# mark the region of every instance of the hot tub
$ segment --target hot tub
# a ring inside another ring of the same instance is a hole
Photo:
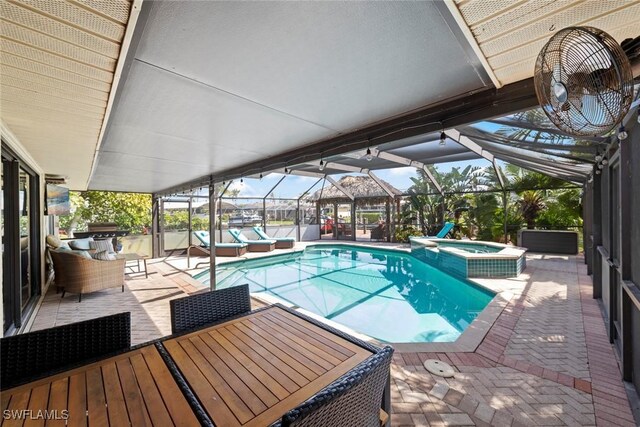
[[[413,255],[422,260],[454,274],[467,278],[499,278],[518,277],[526,267],[525,248],[516,247],[492,242],[480,241],[422,238],[411,238],[411,251]]]

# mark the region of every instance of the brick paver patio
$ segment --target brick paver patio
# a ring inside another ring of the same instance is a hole
[[[597,301],[591,298],[591,282],[581,257],[553,256],[528,254],[526,272],[519,279],[522,283],[521,293],[516,292],[475,351],[462,353],[418,353],[396,352],[392,369],[392,426],[405,426],[493,425],[498,426],[549,425],[588,426],[635,426],[626,393],[620,378],[617,359],[607,337]],[[144,274],[128,276],[124,294],[118,288],[87,295],[79,305],[72,294],[62,299],[52,289],[45,297],[32,326],[34,330],[124,311],[132,312],[132,340],[136,344],[170,333],[169,300],[202,290],[202,286],[181,269],[182,261],[158,259],[148,261],[150,275],[146,280]],[[434,357],[452,365],[456,371],[454,378],[445,379],[431,375],[423,366],[423,361]]]

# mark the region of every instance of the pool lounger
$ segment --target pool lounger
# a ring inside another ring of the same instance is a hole
[[[247,251],[249,245],[244,243],[215,243],[215,252],[216,256],[225,257],[238,257],[244,255]]]
[[[253,229],[255,233],[259,236],[261,240],[276,240],[275,249],[290,249],[294,247],[296,239],[292,237],[273,237],[268,236],[260,226],[254,226]]]
[[[248,252],[269,252],[274,250],[276,246],[276,240],[251,240],[246,237],[240,230],[236,229],[229,229],[228,231],[238,243],[243,243],[248,245]]]
[[[248,244],[244,243],[215,243],[215,252],[216,256],[225,257],[236,257],[244,255],[248,249]],[[210,250],[210,237],[208,231],[194,231],[193,235],[200,241],[201,245],[192,245],[192,246],[208,253]]]

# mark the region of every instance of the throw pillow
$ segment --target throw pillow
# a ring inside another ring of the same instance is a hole
[[[115,254],[110,253],[107,251],[100,251],[102,252],[97,252],[93,254],[93,258],[97,260],[108,261],[112,261],[116,260],[116,258]]]
[[[76,239],[69,242],[69,246],[73,249],[78,250],[89,250],[91,249],[90,244],[93,240],[94,239],[90,237],[88,238],[80,239]]]
[[[110,253],[114,253],[114,250],[112,242],[109,238],[105,240],[97,240],[89,242],[90,249],[95,250],[97,253],[101,252],[106,251]]]
[[[89,252],[82,250],[67,250],[69,251],[65,251],[77,256],[88,259],[92,259],[91,254],[90,256]]]
[[[60,247],[62,243],[58,236],[51,235],[47,235],[46,239],[46,243],[53,248],[56,249]]]
[[[47,245],[54,249],[60,249],[69,250],[70,248],[67,242],[66,241],[62,241],[58,236],[52,235],[47,235],[46,240]]]

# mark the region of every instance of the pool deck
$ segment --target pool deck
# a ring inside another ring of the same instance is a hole
[[[590,279],[581,256],[527,254],[527,269],[516,279],[485,279],[477,281],[503,292],[504,301],[488,319],[480,319],[483,323],[477,344],[465,349],[452,348],[398,346],[392,367],[392,426],[497,425],[636,426],[625,386],[620,377],[616,354],[608,340],[598,302],[592,298]],[[145,278],[144,273],[127,275],[125,290],[111,289],[86,295],[80,304],[72,295],[63,299],[52,289],[44,296],[29,328],[35,330],[125,311],[132,312],[132,342],[138,344],[170,333],[169,300],[202,291],[202,286],[190,276],[202,270],[187,269],[185,256],[148,260],[149,277]],[[439,359],[451,364],[456,372],[453,378],[446,379],[430,375],[421,363],[428,359]],[[387,247],[407,247],[393,244],[375,244]],[[266,254],[247,254],[244,259]],[[254,299],[255,307],[264,303]],[[218,258],[219,263],[233,258]]]

